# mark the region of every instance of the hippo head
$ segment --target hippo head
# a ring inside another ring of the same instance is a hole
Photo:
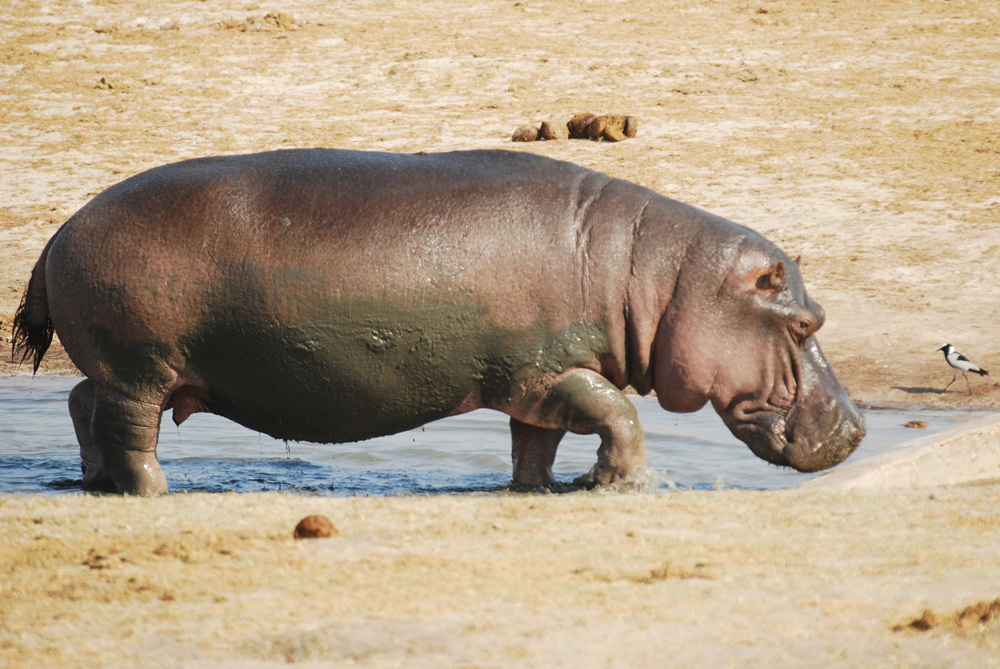
[[[760,235],[730,223],[739,232],[722,241],[691,247],[664,308],[656,332],[651,354],[652,382],[661,405],[669,411],[694,411],[710,401],[731,431],[761,459],[808,473],[837,465],[852,453],[865,434],[864,420],[820,350],[815,334],[824,323],[824,310],[806,294],[797,263]]]

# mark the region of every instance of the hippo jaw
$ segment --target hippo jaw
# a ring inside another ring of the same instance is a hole
[[[738,411],[726,413],[723,418],[733,434],[747,445],[756,456],[773,464],[790,467],[801,472],[815,472],[833,467],[844,461],[855,449],[865,434],[864,420],[858,415],[843,416],[836,406],[830,406],[818,421],[796,422],[793,416],[775,411],[758,411],[748,415]]]
[[[766,402],[762,407],[759,401],[751,398],[735,402],[719,412],[730,431],[748,446],[755,455],[773,464],[790,467],[802,472],[813,472],[829,468],[841,463],[854,451],[866,433],[864,419],[830,368],[814,338],[810,337],[800,355],[795,371],[797,391],[793,402],[788,407]]]

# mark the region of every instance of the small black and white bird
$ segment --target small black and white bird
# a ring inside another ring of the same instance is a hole
[[[954,383],[957,378],[957,374],[961,372],[965,378],[970,397],[972,393],[966,372],[971,372],[983,376],[988,375],[988,371],[981,368],[956,351],[950,343],[946,343],[937,350],[943,351],[946,362],[956,371],[952,381],[943,389],[946,390]]]

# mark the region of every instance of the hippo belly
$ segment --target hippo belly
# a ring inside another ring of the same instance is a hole
[[[277,438],[330,443],[357,441],[407,430],[453,413],[490,375],[510,377],[510,370],[494,362],[488,354],[490,336],[482,330],[471,309],[451,305],[408,312],[379,306],[378,310],[332,307],[326,320],[260,327],[259,321],[210,323],[180,341],[180,346],[188,361],[185,377],[205,392],[205,409]]]

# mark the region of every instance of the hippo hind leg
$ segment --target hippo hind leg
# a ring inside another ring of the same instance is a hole
[[[122,493],[149,496],[165,493],[167,489],[166,480],[156,458],[156,451],[161,413],[160,405],[138,401],[111,390],[97,386],[89,379],[77,385],[70,394],[69,406],[81,451],[84,487],[88,489],[113,489]]]
[[[83,477],[82,482],[84,490],[108,492],[115,492],[116,488],[104,464],[103,456],[94,441],[91,427],[93,418],[94,404],[94,384],[89,378],[74,387],[70,393],[68,403],[75,431],[80,447],[81,465]]]

